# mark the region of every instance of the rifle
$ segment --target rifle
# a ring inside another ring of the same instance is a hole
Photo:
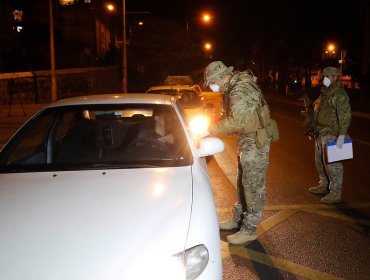
[[[225,91],[222,96],[221,109],[221,115],[220,119],[223,119],[228,117],[230,111],[229,102],[229,97],[227,93]]]
[[[311,140],[316,140],[319,135],[319,133],[316,125],[316,121],[314,109],[313,104],[307,95],[308,94],[304,94],[302,98],[300,98],[304,103],[305,111],[301,111],[301,114],[305,116],[304,122],[303,122],[302,126],[307,126],[308,123],[310,127],[310,128],[304,135],[309,136],[307,137]]]

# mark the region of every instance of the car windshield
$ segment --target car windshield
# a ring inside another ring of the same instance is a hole
[[[182,107],[186,109],[193,108],[201,107],[202,105],[201,100],[198,94],[193,90],[170,88],[172,89],[153,89],[148,91],[147,93],[154,94],[163,94],[175,96],[182,106]]]
[[[182,125],[174,109],[170,105],[147,104],[116,104],[114,105],[86,105],[57,107],[45,109],[26,124],[11,140],[3,149],[0,154],[0,172],[21,172],[59,170],[102,169],[111,168],[161,167],[190,165],[193,160],[189,145]]]

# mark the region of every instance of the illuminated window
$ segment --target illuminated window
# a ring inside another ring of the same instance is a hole
[[[14,20],[17,21],[22,21],[23,11],[18,10],[14,10],[13,12]]]
[[[71,5],[75,3],[77,1],[75,0],[59,0],[59,4],[62,6],[65,5]]]
[[[84,3],[89,4],[91,3],[91,0],[84,0]]]

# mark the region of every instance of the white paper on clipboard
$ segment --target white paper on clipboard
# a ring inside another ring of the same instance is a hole
[[[326,158],[328,163],[345,160],[354,158],[353,157],[353,151],[352,140],[350,139],[346,139],[341,149],[337,148],[336,143],[337,142],[328,142],[326,145]]]

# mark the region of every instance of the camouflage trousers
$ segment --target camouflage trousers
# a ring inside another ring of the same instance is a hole
[[[315,154],[315,162],[319,177],[319,184],[327,188],[333,193],[341,196],[343,177],[343,165],[341,161],[337,162],[329,163],[326,162],[325,153],[325,145],[329,142],[336,141],[337,137],[328,135],[330,136],[324,136],[318,137],[316,141]]]
[[[256,228],[262,216],[265,204],[266,181],[265,176],[269,160],[270,140],[266,144],[264,148],[256,148],[255,139],[247,137],[240,140],[238,144],[239,149],[238,156],[238,175],[237,179],[238,199],[233,209],[233,219],[238,222],[242,220],[241,230],[245,231],[252,234],[256,232]]]

